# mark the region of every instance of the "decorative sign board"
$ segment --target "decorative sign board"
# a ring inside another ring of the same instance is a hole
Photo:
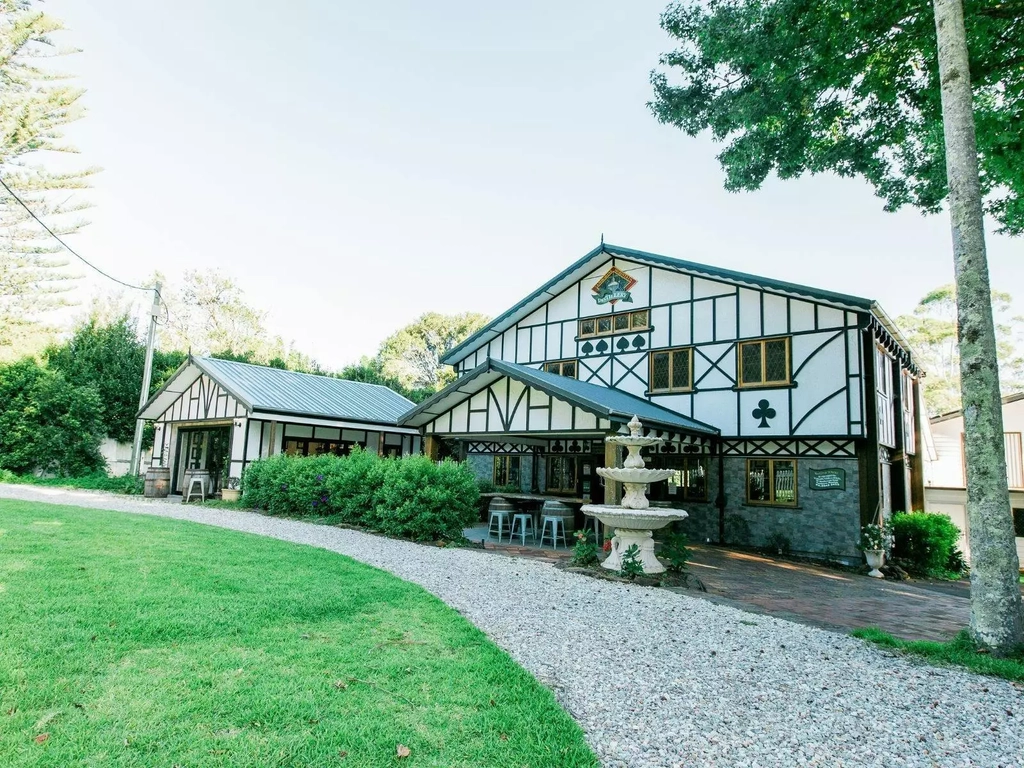
[[[616,267],[612,267],[592,288],[595,302],[599,305],[609,303],[613,305],[618,301],[633,303],[630,291],[638,282],[629,275]]]
[[[810,490],[846,490],[846,470],[837,468],[831,468],[829,469],[810,469]]]

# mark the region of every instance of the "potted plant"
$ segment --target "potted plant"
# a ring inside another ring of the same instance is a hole
[[[862,527],[861,532],[861,539],[858,546],[864,553],[867,564],[870,568],[868,575],[875,578],[884,578],[884,574],[879,570],[885,563],[886,552],[891,549],[893,538],[892,534],[886,526],[875,523],[871,523]]]
[[[221,495],[222,500],[227,501],[237,501],[241,498],[240,482],[239,478],[233,477],[228,478],[224,487],[222,488]]]

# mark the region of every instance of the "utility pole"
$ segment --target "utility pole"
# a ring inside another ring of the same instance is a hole
[[[161,300],[160,290],[163,285],[157,281],[154,286],[154,299],[151,311],[139,405],[140,411],[149,398],[149,393],[157,323],[160,314]],[[131,476],[139,476],[142,448],[142,440],[145,421],[137,417],[135,428],[131,463],[129,472]]]

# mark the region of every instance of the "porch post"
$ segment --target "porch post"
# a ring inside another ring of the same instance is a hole
[[[270,421],[269,434],[269,443],[267,451],[267,457],[274,455],[274,449],[276,436],[277,422],[275,421]]]
[[[605,495],[604,504],[617,505],[621,497],[621,484],[611,480],[605,477]],[[605,450],[604,467],[613,468],[621,466],[619,459],[619,452],[618,447],[615,443],[605,442]],[[611,435],[617,433],[608,433]]]
[[[440,446],[439,439],[434,435],[427,435],[424,439],[424,453],[432,461],[437,461],[439,456]]]

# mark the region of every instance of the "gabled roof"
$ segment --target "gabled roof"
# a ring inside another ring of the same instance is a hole
[[[626,392],[488,357],[486,361],[398,419],[399,425],[421,427],[452,408],[467,397],[486,388],[490,384],[505,376],[577,406],[601,418],[606,418],[617,424],[626,424],[635,414],[647,426],[661,430],[711,436],[719,434],[719,429],[669,410]]]
[[[609,258],[616,257],[687,274],[691,274],[740,286],[767,290],[784,295],[810,300],[844,309],[863,312],[873,312],[884,327],[906,346],[889,319],[872,300],[712,266],[603,243],[594,249],[446,354],[440,361],[453,366],[475,349],[495,338],[560,293],[587,275],[598,265]]]
[[[928,420],[932,423],[935,424],[957,418],[962,417],[963,413],[962,409],[933,416]],[[1019,401],[1024,400],[1024,392],[1003,396],[1001,399],[1002,405],[1005,406]]]
[[[161,414],[204,373],[221,386],[251,412],[255,411],[276,414],[326,418],[335,420],[395,425],[399,417],[413,406],[412,402],[385,386],[345,380],[220,359],[190,356],[159,392],[155,394],[140,411],[139,418],[153,419]]]

